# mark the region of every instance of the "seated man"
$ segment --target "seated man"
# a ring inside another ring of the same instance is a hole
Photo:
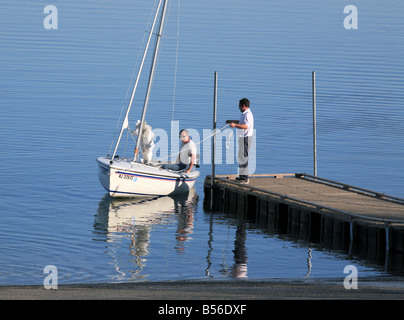
[[[182,142],[180,152],[175,163],[176,164],[167,164],[163,165],[163,168],[175,171],[183,171],[184,169],[185,174],[195,170],[196,158],[197,149],[195,143],[190,139],[188,130],[182,129],[180,132],[180,138]]]

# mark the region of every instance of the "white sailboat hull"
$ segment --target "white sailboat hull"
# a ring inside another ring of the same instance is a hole
[[[200,174],[198,171],[187,173],[178,173],[169,171],[156,167],[139,163],[133,163],[129,160],[123,159],[117,159],[110,163],[111,159],[105,157],[96,158],[99,166],[98,173],[99,179],[102,185],[109,193],[110,197],[147,197],[173,195],[188,192],[194,185],[196,180]]]

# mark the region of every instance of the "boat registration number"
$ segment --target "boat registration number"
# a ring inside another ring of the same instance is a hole
[[[129,180],[135,182],[137,181],[138,177],[131,175],[119,173],[118,176],[120,179]]]

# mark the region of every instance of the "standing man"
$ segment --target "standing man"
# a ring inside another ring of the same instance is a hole
[[[254,118],[252,113],[250,109],[250,101],[246,98],[244,98],[239,101],[239,109],[242,114],[239,121],[228,120],[227,123],[230,123],[230,128],[237,128],[238,134],[238,142],[239,148],[238,153],[239,173],[239,177],[236,178],[240,183],[247,184],[249,183],[248,173],[248,157],[249,151],[252,145],[253,132],[254,128]]]

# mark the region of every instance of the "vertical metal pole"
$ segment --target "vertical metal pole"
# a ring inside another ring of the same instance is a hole
[[[313,71],[312,74],[312,89],[313,109],[313,164],[314,176],[317,176],[317,151],[316,132],[316,80],[315,71]]]
[[[216,117],[217,111],[217,72],[215,72],[214,77],[214,91],[213,112],[213,128],[212,155],[212,167],[211,180],[210,201],[210,208],[212,211],[213,207],[214,190],[215,170],[215,158],[216,138],[216,121],[217,115]]]
[[[217,81],[218,75],[217,70],[214,75],[214,94],[213,113],[213,130],[214,136],[213,134],[212,151],[212,168],[211,183],[212,187],[214,185],[215,173],[215,155],[216,141],[216,137],[215,133],[216,133],[217,113]]]

